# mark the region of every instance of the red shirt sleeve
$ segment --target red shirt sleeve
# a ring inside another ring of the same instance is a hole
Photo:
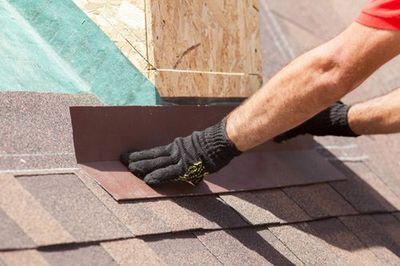
[[[359,23],[371,27],[380,29],[395,30],[400,30],[400,0],[373,0],[363,9],[361,13],[356,20]]]

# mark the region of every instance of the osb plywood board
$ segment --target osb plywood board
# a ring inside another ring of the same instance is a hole
[[[231,74],[221,74],[198,72],[164,71],[150,71],[149,76],[156,86],[162,97],[186,96],[199,97],[247,97],[261,87],[262,83],[262,79],[261,75]]]
[[[261,86],[261,61],[258,0],[173,0],[169,1],[155,0],[73,0],[77,5],[103,30],[129,60],[144,74],[152,81],[162,96],[199,96],[212,97],[216,96],[231,97],[246,97],[250,95]],[[173,72],[177,70],[183,73]]]
[[[149,61],[158,69],[188,69],[202,71],[246,73],[261,73],[259,18],[258,0],[171,0],[167,1],[161,0],[146,0],[146,5],[148,33]]]
[[[145,27],[145,11],[144,0],[73,0],[75,4],[81,8],[99,27],[116,45],[127,58],[145,75],[148,68],[147,59],[146,34]]]

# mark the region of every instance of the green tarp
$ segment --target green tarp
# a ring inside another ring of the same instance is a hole
[[[104,103],[110,105],[153,105],[159,103],[159,95],[151,82],[135,68],[106,35],[70,0],[0,0],[0,91],[33,91],[37,92],[88,93],[94,94]]]

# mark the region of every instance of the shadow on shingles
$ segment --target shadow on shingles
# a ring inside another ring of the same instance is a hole
[[[291,225],[295,230],[299,230],[309,235],[311,235],[332,246],[349,252],[379,246],[389,250],[400,257],[400,241],[393,239],[393,235],[385,229],[385,224],[377,222],[374,217],[380,213],[387,213],[389,220],[394,219],[390,226],[395,226],[396,233],[400,233],[400,221],[390,214],[391,210],[397,210],[382,195],[367,183],[344,163],[339,160],[335,160],[332,164],[341,172],[346,176],[347,180],[333,182],[331,187],[340,186],[351,186],[352,191],[342,192],[338,189],[333,189],[360,214],[365,214],[361,216],[354,215],[340,219],[333,217],[324,217],[323,220],[304,223],[300,223]],[[289,265],[294,264],[277,250],[254,230],[248,230],[248,235],[245,237],[234,230],[225,231],[246,247],[263,257],[272,264]],[[198,204],[193,204],[192,199],[186,202],[181,200],[173,200],[180,206],[196,213],[217,224],[223,228],[227,228],[225,224],[207,209]],[[272,210],[268,210],[257,201],[241,198],[241,193],[234,193],[235,196],[252,204],[270,212],[277,217],[285,220],[286,217],[279,217],[283,214]],[[213,203],[220,208],[232,208],[215,197]],[[366,204],[378,206],[376,210],[363,209],[362,205],[358,204]],[[367,203],[357,203],[357,197],[363,199],[368,199]],[[323,153],[329,155],[329,158],[334,158],[334,155],[325,149]],[[345,195],[354,192],[356,197]],[[292,250],[293,254],[302,250]],[[264,243],[264,245],[256,245],[253,243]]]
[[[237,240],[242,244],[249,249],[255,251],[259,255],[263,257],[268,261],[274,265],[294,265],[285,256],[278,251],[270,244],[258,234],[256,230],[250,230],[252,229],[246,231],[246,235],[242,234],[238,231],[232,230],[226,230],[225,232]],[[214,222],[220,226],[221,228],[225,228],[229,227],[223,219],[207,208],[205,208],[199,204],[197,204],[193,201],[173,200],[176,204],[193,212],[197,213],[210,221]],[[208,196],[200,196],[202,197],[206,197],[210,200],[217,210],[227,210],[227,214],[232,211],[231,207],[226,204],[217,198],[212,199],[212,197]],[[259,243],[264,243],[264,245],[260,245]]]
[[[257,233],[255,229],[246,230],[245,234],[237,230],[229,230],[229,228],[240,228],[250,224],[241,218],[241,215],[237,214],[234,210],[216,195],[199,195],[201,196],[171,198],[170,200],[183,208],[195,213],[216,224],[221,228],[228,228],[225,232],[237,240],[250,250],[252,250],[265,259],[274,265],[295,265]],[[155,242],[166,239],[166,235],[153,235],[149,236],[141,236],[140,238],[148,242],[154,241]],[[168,239],[188,238],[187,231],[186,233],[182,232],[167,236]],[[157,202],[159,199],[149,199],[145,202]],[[128,204],[135,201],[123,201],[119,204]],[[206,199],[205,201],[201,199]]]
[[[274,265],[295,265],[290,261],[285,256],[275,249],[259,235],[255,229],[240,229],[238,230],[226,230],[225,232],[237,240],[243,245],[249,249],[254,251],[261,256]],[[161,241],[166,239],[164,235],[155,235],[151,236],[144,236],[139,238],[143,239],[146,243],[151,242],[156,242]],[[205,232],[197,232],[193,236],[187,235],[190,233],[185,233],[177,233],[167,239],[182,239],[186,238],[191,239],[195,236],[203,234]],[[214,252],[207,247],[206,244],[206,248],[215,256]],[[236,252],[238,251],[233,249],[231,252]]]
[[[269,243],[262,237],[260,236],[256,230],[248,230],[244,233],[239,230],[231,230],[226,232],[237,240],[247,248],[255,252],[264,258],[273,265],[295,265],[292,262],[277,250]]]

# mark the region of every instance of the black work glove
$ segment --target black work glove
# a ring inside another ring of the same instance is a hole
[[[228,138],[226,132],[226,121],[224,118],[221,122],[202,131],[196,131],[186,137],[178,137],[170,144],[142,151],[134,152],[128,152],[121,155],[121,161],[137,176],[144,179],[147,184],[154,185],[170,182],[178,181],[189,182],[193,184],[197,184],[202,181],[206,175],[216,172],[229,163],[233,158],[241,153]]]
[[[353,132],[348,123],[348,113],[350,106],[343,104],[340,100],[316,115],[302,124],[274,138],[274,141],[280,143],[295,137],[299,135],[310,134],[316,136],[328,136],[326,135],[338,136],[357,137],[358,135]]]

